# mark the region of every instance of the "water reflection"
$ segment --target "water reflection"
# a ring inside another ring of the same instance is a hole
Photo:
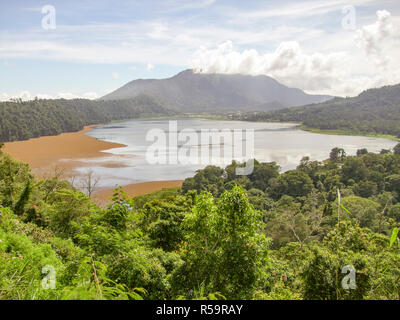
[[[295,124],[273,123],[258,123],[235,121],[221,121],[202,119],[177,119],[178,132],[184,129],[189,129],[199,132],[203,129],[254,129],[254,152],[257,160],[265,162],[277,162],[281,167],[283,171],[294,169],[303,157],[307,156],[314,160],[323,160],[329,157],[330,150],[335,147],[342,147],[347,154],[354,155],[359,148],[366,148],[371,152],[378,152],[382,149],[390,149],[397,145],[395,141],[377,138],[352,136],[339,136],[309,133],[301,130]],[[96,127],[87,134],[98,139],[127,145],[127,147],[106,150],[112,154],[104,159],[99,159],[97,163],[92,160],[77,170],[83,173],[89,169],[102,177],[101,186],[108,187],[146,181],[177,180],[193,176],[196,170],[204,167],[206,165],[182,164],[149,165],[146,160],[146,150],[153,143],[145,139],[148,131],[157,128],[163,130],[168,133],[170,119],[133,120]],[[198,152],[203,148],[210,148],[209,144],[203,145],[199,139],[199,143],[186,145],[184,150]],[[220,148],[223,153],[225,148],[229,146],[225,142],[210,147]],[[110,159],[113,163],[120,162],[121,166],[104,166]],[[170,151],[168,148],[164,150],[167,156]]]

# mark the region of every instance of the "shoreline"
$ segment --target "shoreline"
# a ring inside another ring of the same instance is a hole
[[[298,128],[304,131],[310,132],[311,133],[320,134],[344,136],[356,136],[365,137],[378,138],[391,140],[396,141],[400,141],[400,139],[395,136],[391,135],[380,134],[366,133],[360,133],[348,131],[338,130],[323,130],[302,125],[301,124]]]
[[[197,115],[189,116],[187,117],[191,118],[203,118],[211,120],[232,121],[239,121],[257,123],[273,123],[290,124],[294,124],[299,129],[308,132],[317,134],[321,134],[343,136],[353,136],[366,137],[386,139],[396,141],[400,141],[400,138],[393,135],[386,134],[372,133],[366,133],[356,132],[341,130],[324,130],[316,128],[308,127],[297,121],[290,121],[268,120],[269,121],[261,120],[257,120],[237,119],[227,118],[217,116]]]
[[[129,196],[133,197],[141,195],[148,194],[165,189],[181,187],[184,180],[165,180],[161,181],[156,181],[140,182],[126,185],[121,187]],[[100,188],[93,193],[93,201],[97,203],[98,205],[103,206],[111,202],[110,199],[112,197],[115,187],[113,188]]]
[[[76,176],[80,176],[74,170],[80,167],[84,164],[90,163],[90,160],[98,160],[112,154],[106,151],[113,148],[125,147],[126,145],[99,140],[93,137],[85,135],[97,125],[85,126],[81,131],[64,133],[54,136],[45,136],[22,141],[6,142],[2,150],[16,160],[23,162],[28,164],[35,176],[39,179],[51,178],[57,175],[64,180]],[[155,181],[134,183],[123,186],[124,191],[133,197],[139,195],[155,192],[166,188],[181,187],[183,180],[168,180],[166,181]],[[109,199],[113,194],[114,188],[100,188],[93,193],[93,200],[100,205],[105,205],[110,203]],[[112,168],[122,167],[125,165],[116,161],[108,160],[101,163],[102,166]]]
[[[85,126],[81,131],[64,133],[54,136],[45,136],[22,141],[6,142],[2,150],[17,160],[28,164],[36,177],[40,179],[51,178],[56,176],[63,179],[67,179],[82,176],[75,171],[77,168],[90,165],[91,163],[105,167],[112,168],[120,168],[125,166],[123,160],[124,156],[114,155],[107,151],[114,148],[123,148],[127,145],[99,140],[85,134],[100,124],[95,125]],[[167,180],[165,181],[153,181],[132,183],[121,187],[131,196],[135,196],[150,193],[167,188],[181,187],[183,180]],[[398,141],[400,140],[394,136],[374,134],[363,134],[331,130],[322,130],[310,128],[297,123],[293,122],[294,125],[301,130],[317,134],[322,134],[356,136],[363,136],[388,139]],[[107,187],[105,188],[100,188],[93,193],[94,197],[103,204],[110,203],[109,199],[113,193],[114,187]],[[278,123],[289,123],[291,122],[267,121]]]
[[[33,172],[39,179],[49,175],[54,170],[65,172],[66,175],[74,173],[74,169],[79,167],[82,163],[80,160],[94,159],[103,158],[110,154],[105,150],[124,147],[127,145],[103,141],[86,135],[96,125],[85,126],[81,131],[64,133],[54,136],[45,136],[22,141],[6,142],[2,150],[17,160],[28,164]],[[112,166],[112,161],[105,164]]]

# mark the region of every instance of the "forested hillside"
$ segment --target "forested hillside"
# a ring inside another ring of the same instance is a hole
[[[268,121],[273,120],[302,122],[306,127],[324,130],[337,130],[349,133],[370,134],[385,134],[400,137],[400,85],[388,86],[377,89],[370,89],[353,98],[336,98],[326,102],[302,107],[291,108],[267,113],[260,112],[236,116],[235,118],[253,121]]]
[[[5,142],[10,141],[21,140],[48,135],[56,135],[65,132],[76,131],[80,130],[86,125],[108,122],[114,120],[119,120],[149,116],[165,115],[172,114],[171,111],[164,108],[154,100],[144,95],[140,95],[134,99],[129,100],[109,101],[95,101],[84,99],[64,100],[66,99],[52,100],[41,100],[10,102],[0,102],[0,141]]]
[[[361,150],[353,157],[347,157],[341,149],[332,149],[329,161],[319,162],[303,158],[297,169],[281,174],[276,163],[255,163],[254,173],[247,177],[234,175],[237,162],[224,169],[210,166],[185,181],[181,189],[166,190],[132,199],[117,188],[112,203],[105,209],[97,207],[90,198],[65,181],[54,178],[36,181],[27,165],[14,161],[8,155],[0,154],[0,299],[268,299],[400,299],[400,248],[397,236],[400,219],[400,144],[393,151],[383,150],[380,155]],[[354,268],[356,285],[354,289],[342,287],[344,266]]]

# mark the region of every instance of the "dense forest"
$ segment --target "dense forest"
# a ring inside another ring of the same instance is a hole
[[[108,122],[114,120],[119,120],[143,117],[165,115],[172,115],[171,111],[166,109],[153,99],[144,95],[140,95],[133,99],[116,101],[111,100],[107,101],[81,99],[67,100],[63,99],[55,100],[42,100],[3,102],[0,103],[0,141],[5,142],[9,141],[22,140],[41,136],[52,135],[56,135],[64,132],[77,131],[82,129],[85,125],[89,125]]]
[[[255,163],[254,172],[248,176],[235,176],[235,168],[244,164],[233,163],[225,168],[209,166],[184,182],[182,188],[165,190],[131,199],[120,188],[116,189],[110,205],[106,208],[97,207],[88,196],[55,176],[44,180],[36,180],[27,165],[16,161],[6,154],[0,154],[0,299],[306,299],[400,299],[400,247],[397,237],[400,220],[400,144],[392,151],[383,149],[380,155],[360,149],[355,156],[347,156],[341,148],[333,149],[328,160],[321,162],[303,158],[296,170],[280,173],[277,163]],[[346,287],[342,282],[349,271],[354,270],[355,282]]]
[[[400,138],[400,84],[393,86],[387,86],[377,89],[372,89],[365,91],[358,96],[353,98],[335,98],[323,103],[300,107],[292,108],[288,108],[276,111],[266,112],[257,112],[233,115],[233,118],[237,119],[253,121],[290,121],[299,122],[307,127],[322,130],[330,130],[341,131],[345,133],[362,134],[377,134],[392,135]]]

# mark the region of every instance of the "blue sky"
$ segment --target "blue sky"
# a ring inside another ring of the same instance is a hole
[[[253,1],[200,0],[195,2],[176,0],[153,0],[147,1],[113,0],[59,1],[18,0],[0,2],[0,99],[5,100],[17,96],[31,98],[37,95],[44,97],[99,97],[121,86],[129,81],[140,78],[162,78],[169,77],[187,68],[193,68],[200,72],[266,74],[289,86],[298,87],[310,93],[322,93],[338,95],[354,95],[367,88],[400,82],[399,60],[400,56],[399,34],[400,4],[398,0],[375,1],[369,0],[292,1],[288,0]],[[41,22],[48,16],[42,13],[42,8],[49,4],[55,8],[55,29],[44,29]]]

